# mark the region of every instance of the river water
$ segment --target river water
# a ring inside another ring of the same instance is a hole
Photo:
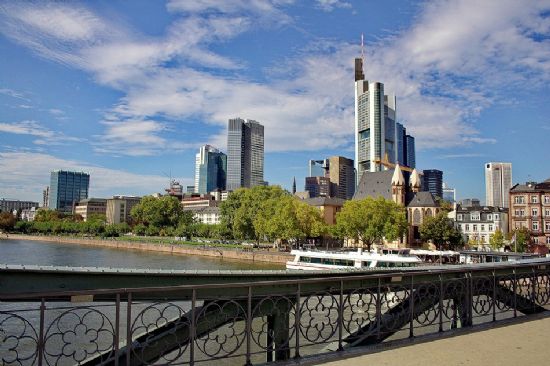
[[[155,269],[200,270],[275,270],[285,269],[284,265],[273,263],[269,263],[245,261],[239,261],[224,259],[146,251],[98,247],[75,244],[67,244],[44,241],[10,240],[0,240],[0,264],[37,265],[82,267],[101,267],[124,268]]]

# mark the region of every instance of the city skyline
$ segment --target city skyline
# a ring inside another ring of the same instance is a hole
[[[473,197],[484,199],[484,163],[503,160],[514,164],[514,184],[530,180],[540,182],[550,177],[550,163],[545,142],[550,134],[550,107],[547,102],[550,76],[550,30],[547,25],[549,2],[449,1],[367,3],[342,1],[280,2],[263,0],[247,7],[238,1],[194,3],[174,0],[166,2],[58,3],[1,3],[0,18],[0,66],[0,171],[0,197],[39,201],[52,169],[86,171],[91,174],[90,196],[139,195],[162,191],[173,176],[185,186],[192,185],[196,150],[208,143],[226,152],[227,119],[240,115],[260,120],[266,129],[265,181],[290,189],[293,177],[303,183],[309,160],[322,156],[344,156],[353,159],[354,141],[353,92],[350,88],[355,58],[361,55],[360,34],[365,34],[365,79],[383,82],[386,93],[397,95],[398,120],[416,140],[416,168],[443,170],[447,184],[457,189],[459,199]]]

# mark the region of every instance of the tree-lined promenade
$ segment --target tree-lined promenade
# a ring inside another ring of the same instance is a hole
[[[10,213],[0,213],[0,231],[28,234],[106,237],[121,237],[130,240],[134,237],[156,238],[168,240],[186,238],[207,238],[222,242],[230,241],[264,243],[277,243],[287,247],[297,247],[306,242],[314,241],[318,243],[324,240],[345,240],[354,245],[360,244],[370,250],[373,245],[398,240],[406,236],[408,226],[405,208],[381,197],[346,201],[336,216],[336,225],[326,225],[320,210],[295,197],[278,186],[261,186],[250,189],[237,189],[220,206],[221,224],[206,224],[195,221],[192,212],[183,209],[177,198],[170,196],[155,197],[146,195],[131,211],[131,223],[107,224],[104,215],[92,215],[85,221],[78,215],[66,215],[53,210],[42,209],[37,212],[34,222],[19,221]],[[436,216],[426,218],[420,228],[421,239],[426,243],[431,241],[439,249],[458,249],[463,246],[462,237],[444,211]],[[497,232],[491,239],[491,245],[496,249],[504,245],[503,233]],[[520,250],[524,248],[525,236],[519,231],[515,236]]]

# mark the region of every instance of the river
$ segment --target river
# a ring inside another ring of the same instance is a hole
[[[197,256],[191,256],[158,252],[86,246],[77,244],[66,244],[43,241],[10,240],[0,240],[0,263],[4,264],[85,267],[137,268],[142,269],[166,269],[189,270],[277,270],[284,269],[284,265],[271,263],[232,260]]]

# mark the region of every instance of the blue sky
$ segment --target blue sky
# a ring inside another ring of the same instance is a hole
[[[383,82],[387,91],[397,94],[399,119],[416,138],[418,169],[443,169],[445,182],[457,189],[458,198],[485,197],[483,163],[490,161],[512,161],[514,182],[539,181],[550,178],[550,1],[469,0],[408,2],[404,1],[280,0],[172,0],[168,1],[25,2],[0,1],[0,197],[41,200],[41,191],[48,183],[51,169],[75,169],[91,172],[91,196],[162,192],[171,175],[185,185],[193,183],[195,152],[206,142],[225,150],[227,119],[236,117],[251,118],[264,123],[266,137],[265,180],[289,188],[295,175],[300,189],[307,173],[307,161],[337,154],[353,158],[353,58],[360,54],[360,33],[365,33],[366,78]]]

